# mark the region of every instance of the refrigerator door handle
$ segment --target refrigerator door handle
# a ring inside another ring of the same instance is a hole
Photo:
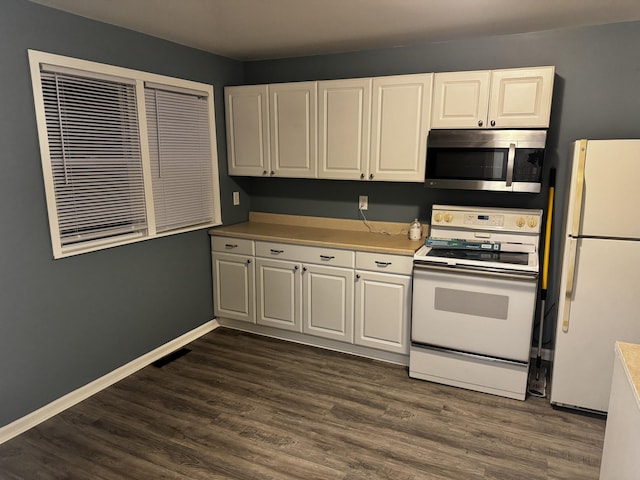
[[[569,251],[568,253],[569,257],[568,261],[567,282],[565,293],[565,299],[562,324],[562,332],[567,333],[569,329],[569,324],[571,304],[571,300],[573,296],[575,279],[576,256],[577,252],[577,239],[573,238],[569,238]]]
[[[586,160],[587,140],[581,140],[579,143],[579,152],[575,184],[576,187],[573,202],[574,209],[573,214],[572,223],[570,227],[570,234],[576,236],[580,234],[580,228],[582,217],[583,196],[585,179],[585,166]]]

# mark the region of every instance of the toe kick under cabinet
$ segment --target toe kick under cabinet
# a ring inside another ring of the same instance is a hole
[[[229,318],[234,327],[287,339],[291,339],[330,348],[334,345],[353,345],[353,353],[366,355],[368,349],[408,356],[410,318],[412,257],[408,256],[245,239],[212,236],[214,313],[223,326]],[[330,343],[324,344],[316,339],[327,339]],[[295,337],[287,336],[286,332],[294,332]],[[341,347],[341,351],[351,351]]]

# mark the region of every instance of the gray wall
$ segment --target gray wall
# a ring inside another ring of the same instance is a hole
[[[557,169],[557,193],[556,212],[563,212],[567,182],[567,160],[570,141],[581,138],[640,138],[640,22],[515,35],[477,38],[334,55],[252,62],[245,65],[246,83],[252,84],[399,74],[554,65],[556,69],[552,110],[545,163],[545,183],[551,166]],[[502,206],[547,209],[547,184],[541,194],[511,194],[438,190],[428,190],[419,185],[307,180],[265,179],[251,179],[249,188],[252,210],[269,212],[358,218],[357,195],[369,195],[368,219],[410,222],[414,216],[429,220],[431,205],[435,203]],[[560,214],[554,222],[549,291],[553,305],[557,299],[559,240],[559,233],[562,222]],[[552,310],[545,323],[545,347],[551,347],[556,313]]]
[[[50,242],[27,51],[33,49],[203,82],[215,85],[217,127],[222,176],[223,220],[230,224],[247,217],[248,200],[243,190],[244,207],[231,207],[231,191],[240,188],[226,174],[226,162],[222,86],[242,80],[242,64],[206,53],[60,12],[21,0],[2,0],[0,19],[0,223],[2,227],[0,238],[0,427],[101,376],[213,318],[209,238],[205,230],[168,237],[53,261]]]

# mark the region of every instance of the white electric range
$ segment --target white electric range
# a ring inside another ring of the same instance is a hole
[[[419,248],[414,257],[411,343],[409,373],[412,377],[523,400],[526,395],[532,328],[536,304],[539,266],[538,251],[542,210],[493,208],[433,205],[430,236],[427,243],[436,245]]]

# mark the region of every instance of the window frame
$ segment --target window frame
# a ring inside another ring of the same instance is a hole
[[[40,151],[51,240],[54,258],[58,259],[127,244],[208,228],[222,224],[220,194],[213,85],[156,74],[33,50],[28,50]],[[135,84],[143,178],[147,228],[142,235],[110,237],[63,246],[60,234],[52,166],[47,129],[41,73],[41,65],[46,65],[62,70],[68,69],[75,73],[84,74],[88,77],[116,79]],[[211,222],[183,227],[161,232],[157,232],[153,196],[153,184],[151,170],[147,115],[145,103],[145,84],[154,84],[163,86],[172,91],[206,96],[208,105],[209,133],[211,157],[211,179],[213,207],[213,218]]]

